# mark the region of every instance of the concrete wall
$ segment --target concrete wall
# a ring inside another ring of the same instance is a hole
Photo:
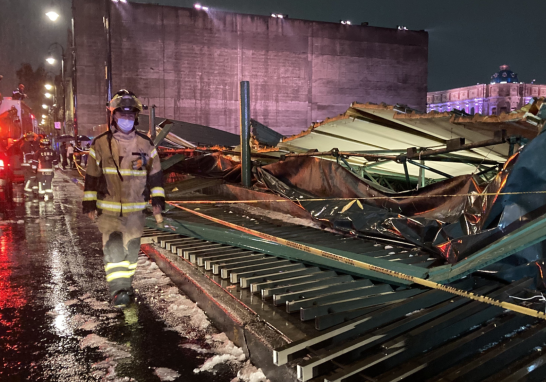
[[[102,19],[104,12],[103,7],[104,1],[94,0],[90,1],[82,0],[74,0],[74,32],[76,51],[76,121],[80,135],[96,136],[101,131],[98,127],[93,130],[95,126],[106,123],[106,106],[105,73],[105,44],[104,29]]]
[[[112,21],[113,87],[132,89],[146,104],[156,104],[158,116],[209,126],[232,132],[239,132],[239,81],[251,81],[251,116],[283,134],[293,134],[307,128],[311,122],[331,117],[344,112],[352,101],[367,102],[403,103],[424,111],[426,104],[428,46],[428,33],[369,27],[354,26],[218,12],[207,12],[191,9],[129,3],[111,3]],[[75,0],[79,106],[78,119],[80,128],[102,123],[104,84],[104,50],[100,2],[85,0]]]

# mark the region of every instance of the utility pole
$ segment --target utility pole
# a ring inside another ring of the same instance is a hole
[[[72,95],[73,117],[73,122],[74,136],[78,136],[77,111],[77,78],[76,57],[75,34],[75,23],[74,19],[75,11],[74,0],[72,0],[72,17],[71,21],[72,33],[72,44],[71,48],[72,60]]]
[[[111,46],[111,31],[110,27],[111,13],[110,8],[111,4],[111,0],[104,0],[105,12],[104,25],[106,40],[106,48],[107,50],[106,55],[105,70],[107,97],[107,105],[112,98],[112,69]],[[110,116],[107,112],[107,127],[110,123]]]

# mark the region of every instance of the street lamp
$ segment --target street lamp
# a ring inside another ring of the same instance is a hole
[[[46,84],[44,85],[47,90],[50,90],[54,87],[50,84]]]
[[[56,61],[51,52],[52,48],[56,47],[60,47],[61,51],[61,80],[62,102],[62,119],[61,121],[63,125],[63,130],[66,118],[66,102],[65,77],[64,68],[65,56],[65,52],[64,47],[60,44],[55,42],[51,44],[48,48],[48,53],[49,57],[45,60],[50,64],[53,65]]]
[[[51,98],[52,96],[52,94],[47,92],[44,94],[46,98]]]
[[[48,105],[44,104],[42,106],[43,109],[48,109]]]
[[[59,18],[59,14],[54,11],[50,11],[46,13],[46,15],[51,21],[55,21]]]

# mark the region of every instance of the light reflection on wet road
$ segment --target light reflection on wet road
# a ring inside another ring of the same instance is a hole
[[[208,372],[194,375],[192,371],[204,360],[191,350],[180,348],[181,338],[176,332],[166,330],[164,323],[158,320],[152,309],[145,304],[134,306],[124,314],[110,308],[104,301],[108,301],[100,244],[100,235],[94,224],[81,214],[81,190],[66,177],[58,174],[54,181],[54,200],[46,202],[27,202],[21,205],[0,206],[0,381],[95,381],[100,380],[129,381],[131,377],[140,382],[161,380],[153,372],[155,368],[169,368],[181,374],[177,381],[229,381],[234,377],[233,372],[227,370],[213,377]],[[100,345],[92,344],[96,339],[102,339]],[[113,371],[112,364],[118,364]]]

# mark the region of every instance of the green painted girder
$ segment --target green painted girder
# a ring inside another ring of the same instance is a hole
[[[428,270],[430,280],[440,283],[448,283],[461,278],[471,273],[503,259],[527,248],[546,239],[546,214],[533,220],[466,258],[455,264],[436,267]]]
[[[348,274],[397,285],[409,285],[409,282],[394,277],[363,269],[315,255],[289,247],[271,242],[233,229],[212,227],[204,224],[191,223],[175,219],[165,218],[163,225],[158,225],[152,217],[146,219],[146,225],[150,228],[156,229],[171,233],[175,232],[179,234],[200,239],[260,252],[274,256],[334,270],[338,270]],[[360,254],[353,253],[322,246],[314,245],[313,247],[325,251],[378,266],[409,275],[422,278],[426,277],[428,270],[423,268],[406,264],[397,263]],[[300,243],[304,245],[310,245],[307,243]]]
[[[165,160],[161,161],[161,166],[162,170],[165,170],[171,167],[175,164],[185,159],[185,156],[181,154],[176,154]]]
[[[389,261],[368,256],[317,245],[312,247],[405,274],[445,284],[458,280],[472,273],[542,241],[546,240],[546,213],[493,243],[455,264],[440,266],[428,269]],[[278,244],[235,230],[227,228],[219,228],[167,218],[163,226],[157,225],[154,219],[149,216],[146,223],[148,227],[171,233],[175,232],[183,235],[260,252],[275,256],[339,271],[349,274],[398,285],[409,285],[407,281],[363,269]],[[305,245],[309,243],[300,243]]]

